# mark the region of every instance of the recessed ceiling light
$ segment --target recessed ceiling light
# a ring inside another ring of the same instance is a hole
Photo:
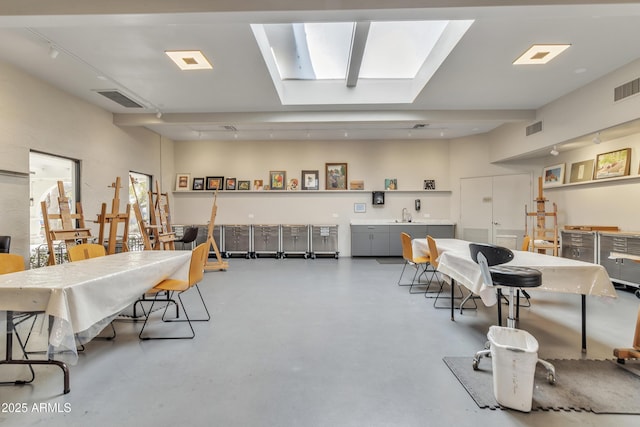
[[[559,44],[545,45],[537,44],[532,46],[518,58],[514,61],[513,65],[522,65],[545,64],[557,56],[572,45],[568,44]]]
[[[164,51],[176,64],[181,70],[189,70],[212,69],[212,65],[207,59],[201,51]]]

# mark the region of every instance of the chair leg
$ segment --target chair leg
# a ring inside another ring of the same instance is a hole
[[[409,286],[412,284],[408,283],[405,284],[401,283],[401,281],[402,280],[407,264],[408,266],[408,261],[406,259],[402,269],[401,274],[398,280],[398,286]]]
[[[211,317],[203,297],[201,293],[197,284],[193,286],[196,288],[196,289],[199,295],[201,301],[206,313],[206,318],[201,318],[195,319],[191,318],[187,320],[188,319],[180,319],[176,317],[175,319],[164,319],[163,317],[163,321],[168,322],[204,322],[208,321],[212,318]]]
[[[442,299],[449,300],[452,298],[448,296],[447,297],[441,296],[440,296],[443,290],[445,281],[444,280],[440,282],[440,287],[438,292],[434,300],[433,306],[438,309],[451,309],[451,305],[442,306],[438,306],[437,303],[438,299]],[[456,285],[457,288],[460,295],[459,297],[454,297],[454,299],[464,299],[464,295],[461,289],[460,285]],[[455,286],[454,284],[451,284],[451,286]]]
[[[145,316],[145,320],[141,330],[139,334],[139,338],[143,340],[168,339],[193,339],[195,336],[195,332],[193,328],[182,300],[181,295],[182,292],[180,292],[176,295],[179,302],[182,307],[182,311],[190,328],[191,334],[186,336],[143,336],[143,332],[146,327],[150,317],[153,311],[153,307],[157,299],[157,294],[152,304],[148,314]],[[162,315],[163,324],[164,323],[166,312],[168,308],[169,304],[167,304]],[[168,297],[171,298],[172,294],[173,293],[169,293]]]

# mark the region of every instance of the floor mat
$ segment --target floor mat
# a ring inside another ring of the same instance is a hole
[[[587,411],[604,414],[640,414],[640,376],[636,375],[639,362],[627,361],[625,365],[621,365],[612,360],[574,360],[561,359],[548,361],[555,366],[557,383],[551,386],[546,380],[546,370],[539,363],[536,368],[532,411],[543,410]],[[474,371],[472,367],[472,357],[445,357],[443,360],[480,408],[497,409],[502,407],[494,399],[491,360],[483,358],[480,362],[480,370]]]

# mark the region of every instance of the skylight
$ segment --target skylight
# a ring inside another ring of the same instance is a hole
[[[474,21],[369,21],[362,22],[255,24],[251,26],[282,102],[286,105],[314,104],[393,103],[408,103],[412,102]]]

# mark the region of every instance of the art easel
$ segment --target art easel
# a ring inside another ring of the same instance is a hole
[[[161,193],[158,182],[156,180],[156,192],[149,190],[149,202],[153,209],[151,219],[150,230],[154,237],[155,241],[154,249],[174,250],[176,237],[170,221],[169,202],[168,193]]]
[[[613,353],[616,358],[618,363],[623,363],[627,359],[640,359],[640,311],[639,309],[635,330],[632,348],[614,348]]]
[[[149,250],[153,249],[150,239],[148,229],[149,231],[149,225],[144,219],[140,208],[139,201],[135,188],[135,180],[133,176],[130,176],[130,178],[136,202],[133,205],[133,209],[137,222],[140,234],[143,240],[144,250]]]
[[[534,200],[536,203],[536,212],[528,212],[525,205],[525,235],[528,235],[528,217],[536,217],[536,224],[533,233],[531,246],[533,251],[544,254],[551,249],[553,256],[558,256],[559,248],[558,228],[557,219],[557,207],[555,203],[552,204],[553,209],[549,212],[546,211],[546,203],[548,200],[544,198],[543,194],[542,177],[538,177],[538,197]],[[552,217],[552,228],[547,228],[547,219]]]
[[[213,248],[216,256],[216,262],[211,262],[207,259],[205,266],[205,271],[213,271],[226,270],[229,265],[227,261],[223,261],[213,235],[214,231],[215,222],[215,218],[217,213],[217,195],[218,189],[215,190],[214,196],[214,200],[211,212],[210,220],[208,226],[207,242],[209,246]]]
[[[64,185],[62,181],[57,181],[58,195],[58,202],[59,214],[53,214],[49,213],[46,201],[41,201],[41,207],[48,248],[48,265],[56,265],[56,260],[54,250],[53,242],[57,240],[64,240],[67,247],[76,245],[78,242],[85,243],[92,237],[90,229],[86,228],[81,203],[76,202],[76,213],[72,214],[70,210],[69,199],[66,195],[64,189]],[[61,220],[61,228],[52,228],[50,220]],[[76,228],[74,221],[78,223]]]
[[[115,254],[116,252],[118,227],[120,223],[124,223],[124,228],[122,238],[122,252],[128,252],[128,235],[130,212],[131,205],[128,203],[124,213],[119,212],[120,199],[119,194],[121,187],[121,180],[118,176],[115,182],[109,186],[114,189],[114,198],[112,199],[111,212],[107,214],[107,203],[102,203],[101,211],[96,222],[100,224],[98,243],[104,246],[105,240],[105,231],[108,225],[109,228],[107,247],[107,254]]]

